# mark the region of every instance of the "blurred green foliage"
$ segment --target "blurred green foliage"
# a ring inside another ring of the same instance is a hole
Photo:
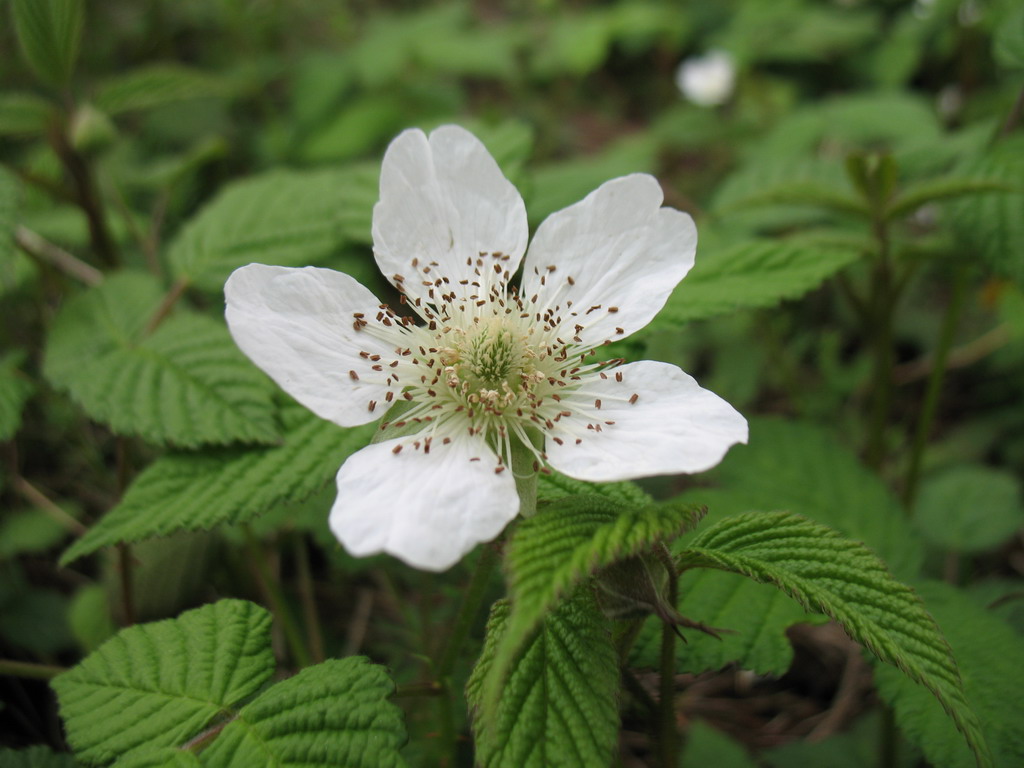
[[[458,122],[478,134],[525,197],[532,227],[613,176],[640,171],[656,174],[668,204],[695,215],[701,240],[695,269],[651,327],[615,346],[618,354],[675,362],[748,414],[784,417],[754,423],[751,448],[738,450],[711,478],[647,480],[645,492],[708,505],[712,521],[753,510],[791,509],[865,543],[902,579],[944,578],[948,586],[922,581],[920,590],[947,632],[999,765],[1024,761],[1017,707],[1002,706],[1024,682],[1020,476],[1024,470],[1024,10],[1016,0],[729,0],[712,3],[667,0],[335,3],[324,0],[8,0],[0,6],[0,248],[0,662],[29,663],[40,676],[77,663],[120,627],[228,596],[259,600],[304,629],[313,661],[363,652],[388,665],[398,685],[415,687],[432,674],[471,563],[439,576],[418,574],[383,558],[355,560],[335,546],[326,526],[330,475],[365,434],[343,433],[298,412],[233,348],[222,324],[222,282],[233,268],[252,261],[340,268],[390,299],[368,249],[380,153],[402,128]],[[686,574],[679,611],[715,626],[757,618],[722,644],[704,635],[677,649],[679,669],[696,673],[729,664],[777,677],[796,661],[784,632],[807,616],[782,594],[716,571]],[[70,765],[48,687],[14,674],[0,678],[0,743],[31,752],[0,752],[4,765]],[[920,753],[935,765],[963,765],[967,750],[929,695],[886,669],[879,685],[905,735],[899,759]],[[437,765],[448,745],[437,731],[467,732],[464,709],[445,713],[429,696],[402,698],[410,739],[402,754],[413,765]],[[717,107],[699,107],[680,94],[675,75],[680,62],[718,48],[735,62],[735,86]],[[744,750],[697,719],[683,764],[703,764],[709,754],[740,766],[765,743],[752,727]],[[867,760],[881,726],[869,715],[825,744]],[[771,765],[822,764],[813,744],[765,752]],[[655,663],[656,626],[641,628],[631,657],[640,669]],[[590,491],[558,477],[541,488],[541,500]],[[303,665],[280,628],[273,648],[287,669]],[[623,738],[623,760],[653,760],[651,745]],[[728,721],[731,713],[688,701],[689,716]],[[549,635],[584,613],[576,607],[545,618]],[[642,696],[621,696],[626,727],[641,717]],[[630,484],[604,493],[635,505],[650,498]],[[472,653],[450,671],[457,691],[469,676]],[[452,737],[460,764],[471,765],[470,748]],[[798,722],[779,742],[807,735]]]

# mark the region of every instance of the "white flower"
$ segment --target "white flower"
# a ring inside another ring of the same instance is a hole
[[[333,532],[354,556],[388,552],[421,569],[445,570],[478,543],[494,538],[520,510],[510,454],[528,449],[538,469],[552,468],[583,481],[612,481],[651,475],[703,471],[718,463],[730,445],[747,440],[747,425],[741,414],[675,366],[657,362],[600,361],[600,347],[646,326],[693,264],[697,232],[689,215],[663,207],[660,187],[652,176],[636,174],[609,181],[580,202],[549,217],[535,233],[518,290],[510,283],[526,253],[528,226],[523,200],[479,141],[464,129],[447,125],[429,134],[409,129],[392,142],[384,158],[372,229],[376,263],[402,296],[402,313],[383,304],[352,277],[329,269],[249,265],[233,272],[225,287],[228,325],[240,348],[294,398],[321,417],[347,427],[371,422],[399,402],[409,409],[393,419],[406,433],[368,446],[346,460],[337,477],[338,495],[329,519]]]
[[[728,100],[734,89],[736,74],[735,66],[732,56],[725,50],[713,50],[700,57],[692,57],[685,60],[678,67],[675,75],[677,87],[688,100],[700,106],[717,106]]]

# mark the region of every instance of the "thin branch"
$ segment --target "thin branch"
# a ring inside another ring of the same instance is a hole
[[[82,155],[72,147],[62,130],[55,128],[50,135],[50,143],[69,175],[76,191],[77,203],[86,216],[89,228],[91,244],[98,257],[108,266],[116,267],[119,263],[119,256],[113,239],[109,231],[102,202],[97,188],[92,170]]]
[[[299,533],[295,538],[295,553],[298,575],[298,588],[311,658],[315,664],[325,661],[322,631],[315,599],[313,580],[307,544],[305,537]],[[344,655],[355,655],[355,651]]]
[[[12,481],[14,489],[26,499],[54,520],[77,536],[81,536],[88,530],[85,526],[70,515],[21,475],[15,475]]]
[[[65,671],[63,667],[5,659],[0,659],[0,676],[5,676],[45,680],[49,680]]]
[[[998,135],[1000,137],[1004,137],[1010,134],[1016,127],[1024,113],[1024,87],[1022,87],[1018,94],[1016,99],[1006,120],[1002,126]]]
[[[172,286],[150,318],[143,333],[147,335],[151,334],[166,318],[187,289],[189,282],[186,278],[179,278]]]
[[[30,256],[45,264],[55,267],[61,271],[90,286],[97,286],[103,281],[104,277],[102,272],[48,241],[38,234],[20,225],[15,230],[15,239],[18,246]]]
[[[1002,347],[1011,340],[1010,327],[1006,322],[991,329],[977,338],[948,352],[944,365],[946,371],[970,366]],[[935,356],[930,355],[897,366],[894,375],[895,381],[899,384],[907,384],[929,376],[935,367],[937,360]]]

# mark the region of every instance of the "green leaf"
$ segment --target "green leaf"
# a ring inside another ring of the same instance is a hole
[[[0,442],[11,439],[20,428],[22,409],[34,390],[32,383],[19,369],[24,357],[21,352],[12,352],[0,357]]]
[[[607,483],[596,483],[578,480],[555,472],[539,475],[538,488],[538,502],[545,503],[559,500],[569,496],[584,495],[598,495],[607,497],[611,501],[625,505],[646,506],[653,502],[653,498],[637,485],[630,481]]]
[[[751,419],[749,445],[733,448],[715,473],[720,487],[688,490],[677,499],[707,505],[713,520],[754,510],[788,510],[825,524],[852,538],[863,542],[884,560],[895,574],[904,578],[916,576],[923,558],[923,550],[899,503],[875,474],[864,468],[853,454],[828,433],[815,426],[772,419]]]
[[[997,274],[1012,278],[1020,285],[1024,285],[1024,191],[974,196],[957,202],[950,209],[953,226],[957,236],[972,253],[977,253]],[[1010,136],[1000,141],[983,157],[964,164],[957,172],[1019,189],[1024,173],[1024,136]]]
[[[1003,192],[1024,191],[1020,184],[1014,186],[1005,182],[991,179],[951,176],[916,183],[905,188],[886,206],[885,218],[889,220],[912,214],[922,206],[931,203],[988,193]]]
[[[681,757],[680,768],[706,768],[713,765],[717,768],[754,768],[755,762],[742,744],[701,720],[692,720],[686,736],[685,749]]]
[[[506,629],[505,644],[497,655],[499,662],[507,655],[514,653],[518,645],[556,602],[587,577],[599,569],[641,553],[657,543],[669,540],[694,527],[704,514],[704,509],[692,505],[664,502],[641,506],[616,502],[602,496],[571,496],[542,507],[535,515],[520,522],[508,542],[505,558],[513,609]]]
[[[760,674],[780,676],[789,668],[793,658],[792,646],[786,634],[788,628],[799,623],[821,623],[821,616],[809,614],[780,591],[734,574],[705,569],[694,569],[683,574],[679,583],[679,613],[683,616],[711,627],[728,630],[720,639],[698,632],[686,633],[687,643],[676,645],[677,671],[697,673],[721,669],[731,663]],[[658,667],[660,662],[661,623],[651,618],[645,623],[631,652],[631,664],[642,667]]]
[[[73,635],[78,643],[87,653],[95,650],[115,633],[116,629],[111,616],[106,589],[100,585],[90,585],[76,591],[68,610],[68,622]]]
[[[71,754],[55,752],[45,745],[35,745],[22,750],[17,750],[5,748],[0,748],[0,764],[7,768],[75,768],[79,765]]]
[[[281,412],[286,431],[282,444],[267,448],[215,450],[166,455],[147,467],[130,486],[120,504],[113,508],[62,556],[63,564],[117,542],[139,540],[180,530],[202,530],[219,524],[244,522],[280,503],[301,501],[316,492],[334,476],[344,459],[369,441],[374,426],[345,429],[320,419],[295,404]]]
[[[535,225],[552,213],[577,202],[606,181],[612,178],[630,173],[653,170],[658,146],[653,134],[643,133],[628,136],[606,147],[598,154],[555,163],[536,169],[532,176],[532,194],[527,195],[527,209],[531,225]]]
[[[51,329],[43,367],[44,375],[58,388],[69,392],[91,417],[106,424],[116,433],[138,435],[152,441],[190,447],[202,444],[225,444],[237,441],[270,443],[279,439],[272,400],[275,387],[238,349],[221,321],[180,310],[167,319],[148,337],[144,328],[165,294],[155,278],[139,273],[121,273],[106,279],[103,284],[68,301]]]
[[[952,468],[936,476],[927,478],[923,484],[915,508],[914,525],[929,542],[951,552],[972,553],[988,550],[1006,541],[1024,524],[1024,505],[1022,501],[1020,484],[1014,474],[981,466],[964,465]]]
[[[725,520],[697,535],[678,557],[681,568],[706,567],[739,573],[761,583],[774,584],[806,608],[823,613],[842,624],[846,631],[883,661],[899,668],[906,676],[931,691],[965,737],[980,766],[993,765],[975,712],[970,707],[955,663],[943,635],[911,589],[892,578],[882,562],[862,544],[842,538],[835,531],[791,513],[754,513]]]
[[[502,642],[495,648],[490,696],[494,694],[520,646],[552,607],[582,581],[599,569],[641,553],[657,543],[669,540],[696,525],[704,511],[698,507],[668,502],[640,506],[618,502],[604,496],[571,496],[544,506],[535,515],[520,521],[507,545],[505,563],[509,576],[509,593],[512,600],[512,611],[503,631]]]
[[[252,262],[262,262],[288,266],[312,264],[325,259],[349,242],[369,243],[372,209],[377,197],[377,167],[353,166],[344,169],[301,172],[274,171],[229,185],[183,228],[170,247],[169,259],[176,274],[205,289],[220,292],[226,279],[234,269]]]
[[[1006,15],[996,27],[993,42],[995,59],[1003,66],[1010,69],[1024,69],[1024,7],[1019,6],[1010,6]]]
[[[12,0],[12,8],[18,40],[25,59],[39,78],[55,88],[62,88],[68,84],[78,55],[84,18],[84,5],[82,0]]]
[[[511,611],[508,601],[499,601],[492,607],[483,651],[465,690],[473,715],[477,762],[483,768],[542,768],[552,766],[588,768],[609,765],[619,729],[616,696],[618,688],[618,663],[610,633],[610,623],[601,613],[590,590],[586,586],[547,615],[521,647],[508,676],[501,685],[501,697],[492,703],[487,691],[498,674],[499,649],[505,646]]]
[[[817,287],[827,278],[857,259],[857,251],[845,248],[802,245],[798,241],[754,240],[741,243],[716,254],[702,254],[691,271],[675,290],[651,327],[657,328],[733,312],[739,309],[775,306],[784,300],[798,297]]]
[[[55,113],[54,105],[44,98],[28,93],[8,92],[0,95],[0,136],[43,136]]]
[[[21,194],[20,181],[4,167],[0,167],[0,296],[21,286],[37,272],[35,265],[17,249],[15,238]]]
[[[125,628],[75,667],[50,681],[57,695],[69,742],[80,759],[97,764],[158,747],[180,745],[194,736],[225,710],[255,693],[273,674],[274,659],[270,644],[271,614],[253,603],[237,600],[224,600],[182,614],[179,618]]]
[[[864,201],[854,192],[837,163],[803,158],[774,157],[767,161],[751,163],[729,177],[716,194],[713,207],[716,214],[726,219],[735,213],[754,206],[793,205],[829,209],[836,212],[863,217],[869,214]]]
[[[96,106],[111,115],[143,110],[192,99],[221,95],[224,91],[223,83],[198,70],[176,64],[162,63],[135,69],[102,82],[98,87],[94,99]]]
[[[201,768],[202,764],[199,758],[194,753],[173,747],[163,747],[156,750],[133,754],[132,756],[119,760],[114,764],[114,768]]]
[[[1024,765],[1024,698],[1019,694],[1024,686],[1024,639],[1001,620],[984,609],[963,592],[945,584],[930,581],[917,584],[916,588],[943,631],[955,655],[963,677],[966,697],[979,717],[985,737],[999,766]],[[928,761],[937,768],[967,768],[975,764],[970,751],[950,728],[937,701],[894,670],[878,665],[875,678],[880,696],[893,708],[900,731],[920,747]]]
[[[51,517],[38,510],[30,509],[13,512],[6,512],[0,523],[0,560],[7,559],[20,554],[39,553],[44,552],[60,542],[67,534],[65,528]]]
[[[202,763],[209,768],[249,768],[253,766],[279,766],[283,768],[312,768],[316,766],[345,766],[349,768],[387,768],[406,765],[398,750],[406,739],[401,710],[386,699],[394,692],[394,686],[383,667],[371,664],[364,657],[328,661],[304,669],[294,676],[274,685],[244,707],[202,754]]]

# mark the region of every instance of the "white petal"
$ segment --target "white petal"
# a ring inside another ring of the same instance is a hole
[[[422,284],[445,276],[451,281],[446,290],[460,290],[458,280],[479,281],[474,272],[480,252],[505,254],[499,263],[511,275],[516,271],[526,247],[528,230],[525,207],[517,190],[505,177],[482,143],[466,130],[452,125],[438,128],[428,138],[418,129],[404,131],[388,147],[383,161],[380,183],[380,199],[373,211],[374,253],[381,271],[393,283],[401,282],[409,296],[426,298],[428,287]],[[493,257],[488,256],[484,267],[489,280],[493,275]]]
[[[479,543],[493,539],[518,512],[519,502],[511,470],[496,474],[497,458],[481,439],[465,436],[445,445],[435,438],[428,454],[414,448],[411,438],[400,438],[371,445],[350,456],[337,475],[338,496],[330,515],[330,529],[352,555],[361,556],[386,552],[414,567],[435,572],[447,569]],[[404,445],[399,454],[393,452],[396,445]]]
[[[575,412],[573,417],[563,418],[549,435],[545,449],[551,466],[565,474],[581,480],[607,482],[654,475],[702,472],[719,463],[731,445],[747,442],[747,421],[729,404],[713,393],[700,387],[694,379],[675,366],[659,362],[643,361],[621,366],[607,373],[608,378],[587,381],[578,393],[563,397],[562,403]],[[588,424],[600,426],[600,431],[588,428]],[[556,443],[552,437],[560,437],[562,444]],[[638,395],[634,403],[630,403],[633,394]],[[619,382],[615,373],[622,374]]]
[[[382,401],[387,388],[383,377],[370,369],[371,361],[359,356],[360,350],[372,354],[393,353],[394,347],[367,333],[353,331],[353,312],[361,312],[371,319],[378,310],[378,301],[369,290],[348,275],[328,269],[308,267],[298,269],[251,264],[234,271],[225,285],[226,317],[231,334],[243,352],[289,394],[320,417],[344,426],[353,426],[373,421],[381,416],[382,411],[371,412],[368,407],[369,400]]]
[[[580,202],[551,215],[539,227],[526,258],[522,295],[529,297],[538,294],[541,307],[554,309],[567,328],[583,325],[583,331],[569,333],[569,338],[577,334],[586,345],[622,338],[645,326],[662,308],[673,289],[693,265],[697,239],[695,226],[689,215],[670,208],[660,208],[663,198],[659,183],[647,174],[635,174],[608,181]]]

